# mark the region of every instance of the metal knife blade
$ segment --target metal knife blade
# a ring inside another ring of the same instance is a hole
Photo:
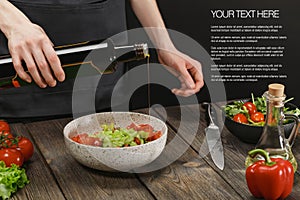
[[[218,168],[222,170],[224,169],[224,152],[221,138],[221,134],[219,128],[214,122],[215,117],[216,113],[212,107],[211,104],[208,104],[208,113],[210,121],[210,123],[208,127],[206,129],[205,127],[206,139],[211,157],[213,161]]]

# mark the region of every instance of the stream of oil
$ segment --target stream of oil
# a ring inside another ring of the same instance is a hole
[[[150,116],[151,101],[151,94],[150,77],[151,79],[150,74],[150,54],[148,54],[146,55],[147,63],[147,79],[148,83],[147,88],[147,94],[148,92],[147,96],[148,100],[147,98],[148,104],[148,113]]]

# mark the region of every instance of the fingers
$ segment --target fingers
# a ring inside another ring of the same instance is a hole
[[[183,80],[188,88],[193,89],[195,86],[194,80],[192,78],[188,70],[187,71],[187,67],[183,66],[185,67],[181,66],[178,66],[178,70],[180,74],[180,75],[183,79]],[[184,63],[183,65],[185,65]],[[188,63],[187,65],[189,65]]]
[[[190,89],[178,89],[174,88],[173,90],[172,88],[172,93],[179,96],[188,97],[196,93],[194,90]]]
[[[190,73],[194,79],[195,83],[194,91],[195,90],[197,92],[201,91],[200,90],[204,85],[203,76],[202,72],[201,67],[199,68],[195,68],[195,67],[191,69],[190,68]]]
[[[33,53],[33,54],[35,61],[36,64],[38,68],[38,70],[47,84],[48,85],[51,87],[54,87],[56,84],[56,80],[53,78],[52,73],[49,67],[48,62],[47,62],[43,53],[40,49],[36,49]]]
[[[31,77],[26,73],[22,65],[21,60],[18,56],[19,55],[12,55],[12,59],[14,67],[19,77],[23,80],[29,83],[33,82],[32,81]]]
[[[55,51],[51,45],[46,43],[46,44],[43,45],[43,50],[46,57],[56,78],[61,82],[65,80],[65,74],[61,66],[60,60],[59,59]]]
[[[12,56],[14,67],[19,77],[24,80],[28,82],[32,82],[32,78],[36,82],[39,87],[44,88],[48,85],[53,88],[56,84],[56,81],[52,74],[54,73],[55,77],[60,81],[63,81],[65,78],[64,72],[61,66],[60,61],[54,50],[51,45],[44,48],[44,53],[39,47],[32,48],[32,50],[25,50],[16,54],[12,54]],[[21,60],[25,61],[29,73],[30,73],[31,77],[25,72],[23,67],[21,63]],[[21,59],[18,55],[21,54],[23,58]],[[51,63],[49,67],[49,63]],[[33,52],[31,53],[28,52]]]
[[[186,68],[185,66],[186,72],[190,75],[188,76],[193,78],[194,87],[192,88],[187,86],[186,83],[186,76],[182,76],[182,75],[178,77],[181,83],[181,88],[177,89],[172,89],[172,92],[176,95],[187,97],[192,95],[200,91],[204,84],[202,72],[201,68],[201,64],[198,62],[196,63],[192,63],[195,65],[192,65],[189,63],[188,62]]]
[[[10,36],[8,39],[8,45],[10,53],[11,54],[14,67],[19,77],[27,82],[31,82],[33,79],[39,87],[45,88],[48,85],[52,87],[56,86],[56,80],[60,81],[64,81],[65,75],[63,70],[59,59],[56,53],[53,48],[53,44],[52,43],[42,28],[37,25],[28,22],[28,25],[19,30],[17,26],[16,29]],[[25,72],[21,62],[24,61],[29,73]]]
[[[44,88],[47,86],[45,82],[41,77],[37,68],[34,60],[31,54],[27,52],[24,52],[23,54],[23,58],[26,64],[28,71],[31,75],[34,80],[39,87]]]

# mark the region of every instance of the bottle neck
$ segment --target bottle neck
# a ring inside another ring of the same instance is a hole
[[[283,106],[278,106],[276,102],[269,100],[267,100],[267,107],[266,120],[266,124],[269,126],[275,126],[280,125],[284,116],[283,113]]]
[[[110,58],[111,61],[116,62],[127,62],[135,60],[139,60],[144,59],[149,56],[148,47],[146,43],[139,43],[141,44],[137,44],[126,46],[118,46],[114,47],[114,56],[113,54]]]
[[[274,126],[281,125],[284,117],[283,111],[284,105],[285,95],[281,97],[272,96],[269,92],[265,92],[264,96],[266,99],[267,106],[266,117],[266,124],[269,126]]]

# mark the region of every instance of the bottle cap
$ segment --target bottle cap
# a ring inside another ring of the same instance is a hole
[[[269,94],[274,95],[272,96],[280,97],[284,96],[284,90],[285,86],[281,84],[275,83],[271,84],[270,83],[268,87],[269,89]]]

